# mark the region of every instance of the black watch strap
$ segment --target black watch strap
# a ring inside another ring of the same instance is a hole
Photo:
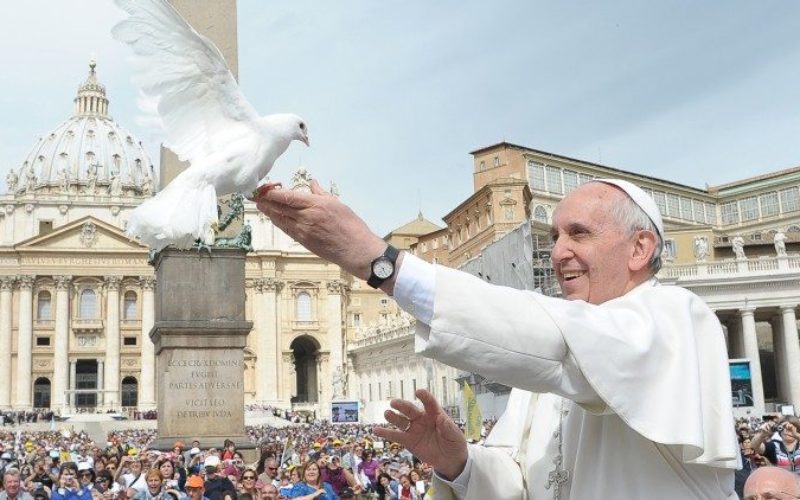
[[[370,265],[370,275],[366,283],[371,287],[377,289],[388,279],[392,277],[396,271],[396,262],[399,255],[399,250],[392,245],[388,245],[383,254],[372,261]],[[393,269],[392,274],[386,278],[380,278],[374,274],[374,266],[375,262],[382,259],[385,259],[391,262]]]

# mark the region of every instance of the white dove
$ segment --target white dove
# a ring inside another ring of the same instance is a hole
[[[132,211],[126,231],[129,237],[138,238],[157,252],[170,244],[182,249],[190,248],[198,238],[206,245],[213,244],[218,221],[217,196],[238,192],[249,197],[294,139],[309,144],[307,125],[295,114],[276,114],[260,117],[242,94],[219,49],[207,38],[196,32],[166,0],[115,0],[116,4],[130,15],[112,28],[112,35],[133,48],[136,62],[141,63],[134,80],[146,98],[156,103],[165,136],[164,144],[190,165],[154,197]]]

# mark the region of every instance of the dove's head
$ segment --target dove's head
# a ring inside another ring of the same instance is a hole
[[[284,113],[286,114],[272,114],[263,118],[268,124],[276,129],[282,135],[290,141],[297,140],[309,145],[308,128],[306,122],[300,117],[294,114]]]

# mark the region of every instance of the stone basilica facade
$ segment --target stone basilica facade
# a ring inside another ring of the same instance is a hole
[[[148,249],[123,235],[129,212],[153,193],[157,184],[153,164],[138,139],[110,117],[108,97],[92,62],[87,80],[79,86],[72,117],[38,140],[22,164],[7,171],[5,194],[0,194],[0,374],[0,409],[54,408],[64,414],[77,412],[155,408],[156,400],[155,353],[149,337],[154,315],[154,270],[148,263]],[[369,394],[360,394],[347,352],[350,340],[363,335],[365,327],[395,324],[401,319],[397,310],[381,300],[382,294],[312,254],[274,227],[253,205],[245,203],[245,221],[251,226],[253,251],[248,254],[246,264],[247,319],[254,323],[245,352],[245,401],[327,415],[331,399],[358,399],[368,405]],[[311,175],[302,167],[293,174],[292,189],[307,189]],[[373,399],[387,401],[393,390],[378,390],[378,383],[391,388],[391,381],[376,382]],[[427,378],[420,377],[420,388],[435,376],[430,370]]]

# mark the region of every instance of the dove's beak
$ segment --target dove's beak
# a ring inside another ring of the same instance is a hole
[[[304,136],[302,139],[302,140],[306,145],[310,147],[310,141],[308,136]]]

